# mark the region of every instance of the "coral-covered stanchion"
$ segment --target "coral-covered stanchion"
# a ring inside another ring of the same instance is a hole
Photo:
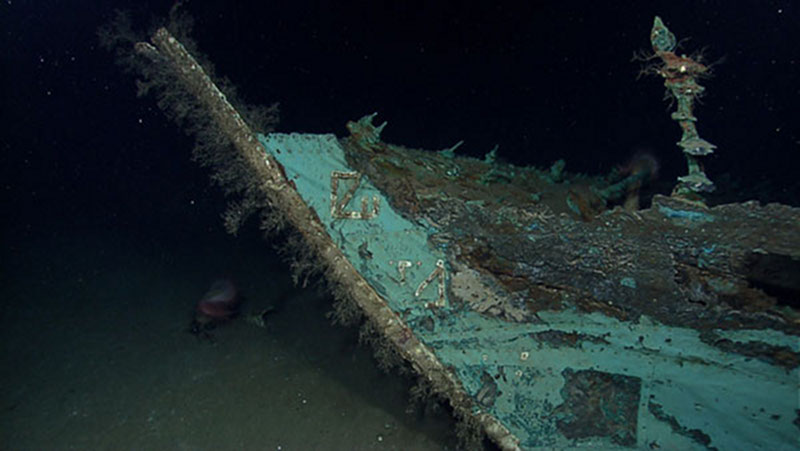
[[[651,32],[651,44],[656,56],[661,60],[652,70],[663,77],[665,86],[677,104],[677,110],[670,116],[679,123],[683,132],[682,139],[676,144],[682,148],[688,162],[688,174],[677,178],[679,182],[672,194],[695,200],[702,200],[702,193],[714,191],[715,185],[706,175],[699,157],[712,154],[716,146],[699,137],[696,127],[697,118],[693,114],[693,103],[706,89],[699,85],[697,79],[710,76],[708,67],[686,55],[677,55],[674,51],[676,47],[676,38],[656,15]]]

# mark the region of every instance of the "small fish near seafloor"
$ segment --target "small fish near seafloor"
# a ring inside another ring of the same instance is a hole
[[[267,328],[266,316],[274,311],[274,307],[270,306],[256,313],[241,314],[240,309],[243,302],[243,297],[230,279],[220,279],[213,282],[210,288],[196,304],[194,315],[189,329],[191,333],[199,337],[213,340],[213,336],[209,333],[217,326],[234,318],[239,317],[249,324],[262,328]]]
[[[241,298],[237,289],[231,280],[227,279],[220,279],[213,282],[212,286],[198,302],[196,308],[195,320],[201,323],[215,322],[219,322],[227,320],[238,314],[241,303]]]

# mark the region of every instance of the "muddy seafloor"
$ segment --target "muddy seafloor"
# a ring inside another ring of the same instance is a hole
[[[322,290],[293,288],[286,264],[277,260],[271,246],[254,233],[236,238],[216,232],[194,232],[172,239],[118,231],[79,229],[17,238],[8,243],[7,259],[2,262],[2,397],[0,427],[2,449],[239,449],[282,450],[455,449],[454,424],[448,413],[430,405],[409,407],[410,380],[380,371],[369,350],[357,345],[357,330],[331,325],[325,315],[332,301]],[[213,331],[214,342],[200,340],[187,332],[193,306],[216,277],[232,277],[246,297],[245,312],[275,307],[264,329],[237,320]]]

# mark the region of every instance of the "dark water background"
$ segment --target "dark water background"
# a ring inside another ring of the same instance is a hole
[[[379,372],[367,351],[356,346],[356,331],[327,325],[328,295],[291,287],[287,267],[251,227],[235,238],[225,235],[219,216],[226,202],[201,169],[189,159],[192,141],[162,115],[152,98],[137,99],[133,78],[122,73],[109,53],[98,47],[96,32],[121,7],[143,22],[167,14],[170,2],[3,1],[0,5],[0,185],[2,248],[0,255],[0,441],[6,449],[451,449],[455,443],[446,414],[407,408],[408,380]],[[185,5],[196,20],[194,36],[200,48],[251,104],[281,103],[280,131],[345,133],[344,122],[377,111],[389,124],[382,136],[389,142],[437,150],[465,141],[459,152],[479,157],[499,144],[499,156],[511,162],[545,167],[564,157],[568,171],[605,173],[643,148],[660,158],[664,193],[686,165],[674,143],[681,138],[658,78],[636,78],[641,63],[631,62],[633,52],[648,49],[653,15],[660,15],[690,53],[702,49],[710,62],[722,59],[696,112],[700,135],[719,146],[706,171],[720,185],[720,200],[761,200],[800,205],[798,174],[800,81],[800,5],[790,1],[520,2],[232,2],[212,0]],[[216,276],[233,276],[253,307],[280,305],[267,331],[238,323],[219,330],[216,345],[200,343],[185,331],[193,305]]]

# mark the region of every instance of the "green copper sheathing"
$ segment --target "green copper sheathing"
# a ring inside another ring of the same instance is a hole
[[[694,100],[702,95],[705,88],[698,84],[698,80],[709,75],[708,67],[686,55],[678,55],[674,52],[676,48],[676,39],[659,17],[655,17],[651,33],[651,42],[653,50],[661,62],[651,70],[665,79],[664,84],[672,98],[676,103],[676,111],[671,115],[672,119],[678,122],[682,130],[682,139],[677,144],[684,152],[688,166],[688,174],[678,178],[679,182],[675,189],[676,194],[699,200],[702,193],[714,191],[714,185],[705,174],[700,157],[713,153],[716,146],[699,137],[696,127],[697,118],[693,114]]]
[[[341,146],[333,135],[273,134],[259,137],[269,153],[282,165],[288,178],[308,205],[314,209],[330,235],[351,262],[443,364],[452,368],[479,410],[491,413],[518,438],[523,449],[565,449],[570,448],[635,449],[787,449],[796,444],[798,366],[784,367],[728,350],[754,344],[800,352],[798,338],[767,330],[707,331],[663,325],[643,316],[636,322],[618,320],[598,312],[588,313],[575,310],[539,311],[537,322],[519,322],[487,316],[452,300],[458,298],[495,296],[499,304],[503,295],[487,278],[458,261],[447,261],[448,249],[430,245],[434,227],[407,220],[394,211],[385,197],[364,177],[341,212],[357,212],[367,219],[333,218],[331,206],[331,177],[353,172],[345,162]],[[665,206],[661,212],[666,220],[690,227],[701,227],[715,218]],[[608,281],[642,295],[643,282],[628,276]],[[447,287],[445,301],[438,306],[436,262],[443,259],[443,280]],[[342,199],[355,179],[341,178],[337,196]],[[698,251],[707,259],[715,259],[718,249],[711,245]],[[430,279],[426,288],[420,291],[419,285]]]
[[[335,219],[331,217],[331,180],[333,171],[352,172],[345,164],[343,153],[334,135],[286,134],[272,134],[265,136],[260,136],[260,140],[284,168],[287,177],[294,185],[309,206],[314,209],[331,236],[358,271],[369,280],[375,290],[387,300],[391,308],[396,311],[422,311],[426,304],[438,301],[437,280],[431,281],[428,287],[415,296],[416,289],[436,268],[436,262],[444,257],[443,252],[429,247],[425,229],[404,219],[390,208],[380,192],[366,180],[361,181],[355,196],[343,210],[360,211],[361,198],[366,198],[370,209],[373,204],[373,196],[378,198],[378,215],[371,219]],[[340,196],[346,191],[346,185],[353,182],[342,178],[338,192]],[[403,262],[409,262],[411,266],[405,266]]]

